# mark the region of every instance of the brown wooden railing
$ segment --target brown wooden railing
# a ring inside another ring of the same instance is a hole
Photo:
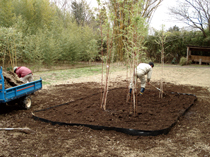
[[[210,56],[202,56],[194,55],[190,55],[189,57],[189,61],[190,60],[197,62],[201,62],[210,63]]]

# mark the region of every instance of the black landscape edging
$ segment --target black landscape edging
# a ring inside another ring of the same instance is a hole
[[[56,124],[60,125],[77,126],[83,126],[88,127],[95,130],[108,130],[106,131],[113,130],[119,132],[125,133],[130,135],[137,136],[156,136],[162,134],[166,134],[170,131],[170,127],[165,129],[159,130],[150,131],[142,130],[128,129],[124,128],[110,127],[94,125],[85,124],[73,123],[58,122],[49,120],[35,116],[34,114],[33,117],[35,120],[39,120],[43,122],[50,123],[53,125],[57,125]]]
[[[181,116],[183,116],[190,108],[194,103],[193,103],[181,114],[180,115],[177,119],[172,125],[167,128],[159,130],[147,131],[149,130],[143,130],[129,129],[125,128],[111,127],[104,126],[92,125],[86,124],[72,123],[58,122],[49,120],[35,116],[32,112],[32,116],[35,120],[39,120],[47,123],[51,123],[52,125],[56,125],[56,124],[60,125],[77,126],[83,126],[88,127],[95,130],[113,130],[115,131],[124,133],[129,135],[138,136],[155,136],[163,134],[168,134],[172,127],[175,126],[175,125]],[[38,112],[48,110],[52,108],[61,106],[66,105],[70,103],[75,102],[79,100],[85,99],[92,96],[99,94],[100,93],[95,93],[97,94],[93,94],[93,95],[78,99],[77,100],[62,104],[51,107],[44,109],[35,111],[33,112]],[[183,93],[173,92],[171,92],[172,94],[187,95],[195,96],[196,97],[195,101],[197,99],[196,95]]]

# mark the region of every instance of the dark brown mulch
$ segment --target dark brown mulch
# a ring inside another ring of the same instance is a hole
[[[107,106],[105,112],[101,107],[101,93],[97,92],[93,93],[90,88],[90,91],[85,91],[90,95],[82,99],[71,102],[64,105],[59,106],[51,108],[47,110],[36,112],[36,116],[53,121],[59,122],[70,123],[87,124],[100,126],[124,128],[142,130],[160,130],[165,129],[171,126],[195,101],[196,97],[192,95],[185,95],[177,93],[165,92],[163,99],[159,98],[159,91],[154,89],[155,88],[147,89],[142,96],[138,96],[137,99],[136,113],[134,114],[133,103],[126,103],[126,96],[128,91],[125,87],[118,88],[120,87],[111,89],[108,93]],[[71,93],[61,91],[63,97],[67,96]],[[167,87],[173,89],[177,86],[173,85],[170,85]],[[82,87],[80,83],[80,91]]]

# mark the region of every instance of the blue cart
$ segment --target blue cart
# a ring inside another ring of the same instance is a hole
[[[0,67],[0,103],[12,105],[18,104],[19,105],[23,108],[25,109],[29,109],[31,107],[32,101],[30,95],[34,93],[36,91],[41,89],[42,87],[42,80],[41,78],[38,80],[24,84],[16,86],[6,89],[5,90],[4,79],[2,72],[2,67]]]

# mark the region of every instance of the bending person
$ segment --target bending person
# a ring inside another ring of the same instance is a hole
[[[139,94],[142,95],[145,89],[146,83],[145,75],[147,75],[147,84],[150,85],[150,81],[152,74],[152,68],[154,67],[154,63],[152,62],[147,63],[149,64],[145,63],[140,63],[135,70],[135,77],[137,77],[137,80],[139,78],[141,82],[141,88]],[[130,94],[131,94],[133,86],[133,79],[131,79],[130,88]]]
[[[32,82],[33,80],[33,73],[32,72],[29,68],[22,66],[20,67],[14,67],[14,73],[16,73],[22,82],[23,81],[25,83]]]

